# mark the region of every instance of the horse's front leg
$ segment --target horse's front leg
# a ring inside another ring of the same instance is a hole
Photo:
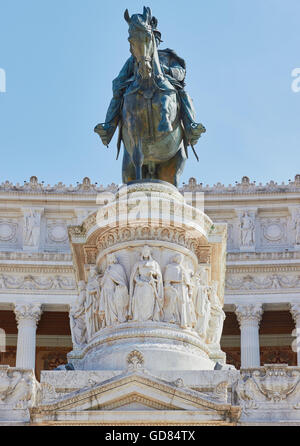
[[[138,141],[135,145],[133,152],[132,158],[135,168],[136,176],[136,180],[141,180],[142,178],[142,169],[144,157],[142,150],[142,147],[141,140],[138,140]]]
[[[174,105],[175,92],[174,94],[173,92],[169,93],[165,92],[161,97],[161,118],[160,122],[158,126],[158,131],[161,132],[172,132],[173,128],[172,126],[171,119],[172,108]],[[176,103],[175,106],[176,108]]]

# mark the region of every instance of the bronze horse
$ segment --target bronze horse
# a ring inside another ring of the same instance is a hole
[[[129,26],[129,34],[130,50],[134,60],[134,73],[125,91],[120,113],[118,151],[122,140],[124,145],[124,153],[122,171],[122,179],[125,184],[133,180],[154,179],[163,180],[173,184],[177,187],[187,158],[187,142],[181,118],[180,107],[180,102],[177,91],[165,75],[160,62],[155,35],[157,20],[152,16],[150,8],[144,8],[143,14],[135,14],[130,17],[127,9],[124,16]],[[103,124],[99,124],[94,130],[101,136],[103,143],[107,145],[103,132]],[[206,129],[200,124],[199,137]]]

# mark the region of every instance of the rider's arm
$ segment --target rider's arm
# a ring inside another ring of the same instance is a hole
[[[184,80],[185,78],[186,70],[176,61],[171,59],[170,68],[169,66],[170,74],[174,79],[175,79],[180,82]]]

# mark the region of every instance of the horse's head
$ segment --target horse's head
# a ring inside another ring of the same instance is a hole
[[[144,7],[143,14],[135,14],[130,17],[127,8],[124,14],[125,19],[129,25],[129,34],[130,50],[138,65],[138,69],[139,73],[143,79],[150,79],[152,76],[152,61],[154,53],[156,49],[156,38],[160,39],[160,33],[156,30],[157,24],[157,19],[152,16],[150,8]]]

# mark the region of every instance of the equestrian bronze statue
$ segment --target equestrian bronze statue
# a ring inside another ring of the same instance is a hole
[[[157,19],[152,16],[150,8],[144,7],[143,14],[135,14],[130,17],[127,9],[124,16],[129,26],[129,37],[131,57],[127,61],[118,76],[113,82],[113,96],[107,114],[105,123],[98,124],[95,128],[95,132],[99,134],[104,145],[108,146],[114,134],[117,127],[119,127],[118,148],[118,157],[122,141],[124,146],[124,151],[122,171],[122,178],[124,185],[134,180],[144,180],[155,179],[167,181],[177,187],[188,155],[187,148],[191,146],[198,160],[194,147],[200,137],[206,130],[201,124],[195,122],[195,113],[192,100],[184,89],[184,82],[186,71],[185,62],[171,49],[157,50],[161,40],[161,34],[157,29]]]

